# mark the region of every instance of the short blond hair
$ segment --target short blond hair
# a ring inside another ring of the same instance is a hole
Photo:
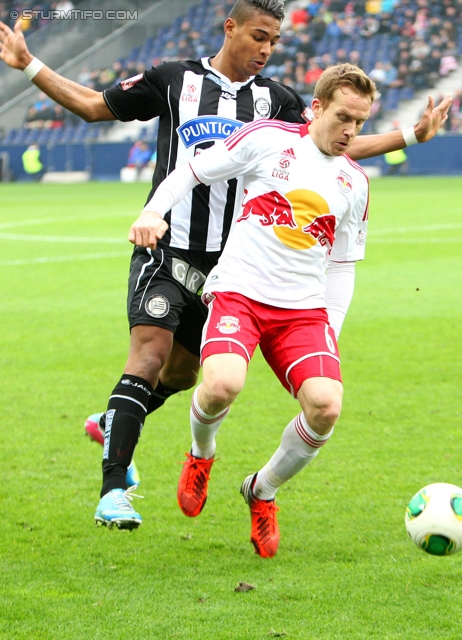
[[[377,89],[375,84],[367,75],[363,70],[356,66],[348,63],[341,63],[326,68],[317,81],[314,91],[314,98],[318,99],[325,108],[333,100],[335,91],[343,86],[348,86],[361,95],[370,97],[371,105],[377,94]]]

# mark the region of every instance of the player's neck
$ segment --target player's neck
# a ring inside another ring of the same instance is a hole
[[[225,54],[222,48],[216,55],[216,56],[210,59],[210,64],[212,68],[222,74],[232,82],[246,82],[249,80],[250,76],[236,70],[229,55]]]

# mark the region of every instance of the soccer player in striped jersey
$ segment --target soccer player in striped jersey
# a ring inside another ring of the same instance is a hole
[[[161,406],[170,395],[192,387],[198,379],[200,339],[206,312],[199,295],[206,277],[217,261],[226,241],[232,222],[235,201],[241,199],[238,182],[231,180],[218,185],[199,185],[167,215],[168,231],[155,251],[135,246],[130,269],[129,294],[130,349],[124,371],[109,400],[107,412],[91,416],[86,422],[86,430],[103,444],[103,432],[107,435],[104,448],[102,497],[117,490],[117,506],[108,497],[109,509],[98,510],[98,522],[130,528],[138,526],[142,519],[132,508],[124,492],[128,484],[138,481],[132,473],[125,477],[147,414]],[[114,120],[147,120],[159,115],[158,154],[149,200],[159,184],[174,168],[252,120],[277,118],[285,121],[302,123],[305,106],[299,96],[289,88],[259,75],[279,39],[284,9],[282,0],[237,0],[224,24],[224,44],[215,57],[194,61],[165,63],[102,93],[66,79],[45,66],[29,52],[18,22],[13,32],[7,25],[0,23],[0,58],[12,67],[23,70],[33,83],[58,103],[90,122]],[[350,150],[351,158],[360,159],[404,147],[407,143],[400,130],[387,133],[356,138]],[[422,119],[405,137],[423,142],[433,137],[446,118],[450,102],[447,98],[434,109],[431,100]]]
[[[331,436],[342,405],[342,387],[339,355],[336,340],[353,293],[355,262],[364,258],[369,198],[368,180],[360,166],[345,155],[369,115],[376,92],[375,85],[360,68],[343,63],[325,70],[316,84],[312,106],[313,122],[303,125],[263,120],[251,123],[175,170],[158,189],[130,230],[130,241],[155,249],[158,239],[167,228],[166,213],[198,183],[209,185],[241,176],[245,195],[236,222],[221,256],[205,282],[203,297],[209,309],[201,346],[203,378],[193,395],[190,417],[193,442],[178,485],[178,502],[185,515],[196,517],[205,505],[210,469],[214,461],[216,433],[245,382],[247,367],[257,345],[284,387],[300,402],[301,412],[286,425],[279,448],[261,470],[246,477],[240,490],[251,512],[251,541],[260,557],[273,557],[280,545],[275,496],[277,489],[312,461]],[[328,278],[334,274],[335,306],[327,294]]]

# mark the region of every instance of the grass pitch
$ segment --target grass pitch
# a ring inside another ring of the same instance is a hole
[[[190,392],[179,394],[148,419],[136,455],[143,481],[138,492],[146,497],[135,505],[145,518],[142,527],[133,533],[96,529],[92,521],[99,494],[101,448],[82,436],[86,415],[105,408],[107,398],[123,368],[129,343],[125,314],[126,283],[131,246],[125,238],[144,201],[148,185],[94,184],[69,186],[0,184],[1,372],[2,440],[2,531],[0,537],[0,638],[7,640],[206,639],[261,640],[273,637],[303,640],[460,639],[460,603],[462,595],[462,554],[447,558],[428,557],[408,540],[403,521],[406,503],[420,487],[439,480],[461,485],[461,365],[460,340],[462,305],[460,178],[387,178],[371,181],[371,217],[365,263],[358,265],[356,291],[340,340],[345,390],[344,409],[334,436],[314,463],[279,491],[281,542],[277,557],[267,561],[255,555],[249,542],[249,514],[238,492],[242,479],[262,465],[277,446],[283,428],[299,409],[258,355],[251,364],[247,386],[220,431],[208,502],[200,518],[186,519],[176,506],[176,485],[184,452],[191,446],[188,419]],[[249,592],[233,591],[241,580],[256,586]]]

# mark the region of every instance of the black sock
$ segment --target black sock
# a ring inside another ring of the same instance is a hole
[[[162,406],[169,397],[179,392],[179,390],[167,387],[159,380],[159,381],[152,395],[149,399],[148,409],[147,414],[150,414]]]
[[[149,402],[153,392],[152,386],[145,380],[136,376],[124,374],[114,389],[109,401],[106,416],[106,425],[103,455],[103,484],[101,492],[101,496],[116,488],[126,489],[126,471],[131,462],[147,413]]]

